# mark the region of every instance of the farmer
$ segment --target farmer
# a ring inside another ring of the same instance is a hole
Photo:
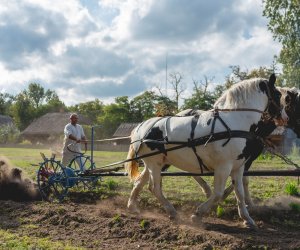
[[[83,129],[81,125],[77,124],[78,120],[78,114],[74,113],[70,115],[70,123],[67,124],[64,129],[64,135],[65,135],[64,139],[64,143],[62,155],[62,165],[67,166],[72,159],[76,156],[76,152],[81,152],[81,143],[85,143],[85,151],[87,148],[87,144],[85,135]],[[68,149],[70,149],[75,152],[72,152]]]

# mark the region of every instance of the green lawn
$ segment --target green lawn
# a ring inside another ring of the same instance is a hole
[[[46,250],[50,249],[63,250],[78,250],[83,249],[83,248],[71,246],[68,242],[58,241],[60,242],[55,242],[52,240],[45,238],[40,238],[24,236],[20,236],[17,234],[10,232],[6,230],[0,229],[0,249],[20,249],[18,250],[33,249]]]
[[[181,204],[186,201],[205,200],[204,196],[195,182],[192,177],[165,177],[163,180],[163,189],[166,196],[174,202]],[[36,179],[36,172],[39,166],[33,166],[30,164],[37,164],[42,161],[40,154],[41,151],[45,153],[46,157],[51,155],[50,150],[15,148],[2,148],[0,155],[4,155],[11,160],[13,164],[23,169],[31,178]],[[292,177],[250,177],[250,189],[253,196],[261,199],[265,199],[284,194],[285,185],[290,182],[296,182],[298,178]],[[276,157],[273,158],[269,156],[267,157],[260,157],[256,160],[251,168],[252,170],[259,169],[293,169],[293,167],[286,164],[280,159]],[[127,154],[126,152],[112,152],[96,151],[94,154],[94,160],[97,167],[100,167],[107,164],[125,159]],[[103,179],[104,183],[108,183],[112,180],[118,183],[117,192],[128,195],[131,189],[132,185],[127,177],[107,177]],[[143,192],[142,197],[147,198],[154,199],[152,195],[149,196],[149,192]],[[212,181],[212,177],[204,177],[210,184]],[[174,167],[169,171],[177,171]],[[233,200],[233,195],[228,198]],[[293,159],[299,162],[300,159]],[[58,161],[61,156],[57,156]]]

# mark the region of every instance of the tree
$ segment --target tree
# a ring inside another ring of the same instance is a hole
[[[206,110],[211,109],[215,101],[216,97],[214,93],[209,91],[208,88],[211,83],[213,79],[214,78],[208,78],[205,74],[204,79],[204,81],[199,81],[193,80],[194,87],[193,88],[193,92],[191,97],[184,100],[184,104],[182,108],[183,109],[189,109],[187,108]]]
[[[35,108],[38,109],[39,107],[43,102],[45,98],[46,97],[44,88],[39,84],[35,83],[30,83],[27,90],[24,90],[24,94],[28,96],[28,97],[32,102]]]
[[[170,116],[175,115],[178,111],[178,104],[176,101],[172,101],[169,97],[162,95],[157,97],[155,108],[155,115],[158,116]]]
[[[14,98],[11,98],[9,111],[10,114],[13,118],[18,128],[22,130],[28,126],[34,119],[39,117],[49,112],[58,112],[66,110],[66,106],[59,98],[55,91],[49,90],[45,90],[40,84],[34,83],[30,83],[27,89],[24,90]]]
[[[0,114],[4,115],[8,115],[9,113],[9,108],[14,98],[13,96],[7,93],[0,93]]]
[[[273,34],[274,39],[277,39],[282,45],[282,49],[278,58],[278,62],[282,63],[283,67],[283,77],[286,82],[286,86],[295,86],[300,87],[300,6],[300,0],[264,0],[264,8],[263,15],[269,19],[268,28]]]
[[[35,110],[36,116],[37,117],[38,117],[48,112],[57,112],[63,110],[67,109],[66,108],[64,104],[59,98],[55,91],[51,90],[50,89],[46,90],[40,84],[36,83],[31,83],[28,85],[28,89],[23,90],[23,93],[31,102]]]
[[[169,81],[171,85],[174,92],[175,97],[175,101],[177,105],[177,112],[179,109],[179,100],[183,92],[184,92],[183,77],[179,72],[174,72],[169,74]]]
[[[53,91],[50,96],[47,96],[46,101],[48,102],[43,105],[44,107],[44,114],[50,112],[62,112],[66,110],[67,110],[67,108],[64,103],[60,100],[57,94]]]
[[[136,122],[140,122],[144,120],[148,119],[154,116],[155,116],[155,108],[158,97],[153,91],[146,91],[143,93],[133,98],[130,102],[130,110],[132,117],[132,121]]]
[[[269,67],[263,66],[261,66],[258,68],[250,70],[242,70],[239,65],[230,66],[230,67],[232,71],[230,75],[226,76],[225,87],[227,89],[231,87],[232,85],[241,81],[253,78],[262,78],[269,79],[270,75],[276,70],[274,63]],[[281,75],[278,75],[277,80],[277,85],[283,85]]]
[[[132,122],[130,110],[130,106],[129,101],[127,96],[122,96],[120,97],[116,97],[115,99],[115,103],[109,104],[104,106],[103,110],[103,114],[99,116],[97,120],[101,127],[102,134],[98,136],[103,137],[111,137],[119,125],[124,122]]]
[[[10,109],[10,113],[13,118],[15,123],[19,130],[21,130],[21,131],[27,127],[31,122],[34,119],[35,115],[34,108],[28,96],[24,95],[24,93],[21,93],[16,96],[14,101]]]
[[[71,107],[70,108],[71,111],[76,112],[83,115],[87,116],[92,122],[92,123],[96,123],[97,119],[97,117],[101,115],[103,113],[104,105],[100,100],[96,98],[94,101],[90,101],[82,103],[76,104],[75,106]]]

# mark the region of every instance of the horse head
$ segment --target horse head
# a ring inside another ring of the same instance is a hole
[[[284,119],[286,118],[282,116],[282,110],[283,108],[281,104],[281,97],[282,95],[280,91],[275,87],[276,78],[275,74],[271,74],[269,80],[261,81],[259,85],[261,91],[265,93],[267,95],[268,99],[268,103],[265,111],[267,112],[269,116],[276,119],[276,120],[280,119]]]
[[[300,137],[300,98],[299,93],[296,89],[292,89],[288,90],[283,88],[282,91],[284,94],[282,98],[281,97],[281,102],[288,117],[287,126],[288,127],[292,129],[296,134],[299,139]]]

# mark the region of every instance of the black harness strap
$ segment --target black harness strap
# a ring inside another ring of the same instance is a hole
[[[229,141],[230,141],[231,137],[231,131],[230,129],[224,121],[220,116],[218,111],[216,108],[214,111],[213,118],[214,116],[211,129],[210,136],[206,143],[205,144],[206,147],[207,143],[209,143],[212,138],[214,134],[215,125],[217,118],[226,129],[228,133],[228,138],[226,142],[222,145],[223,147],[226,146]]]
[[[168,125],[169,121],[171,118],[171,116],[170,116],[166,118],[165,125],[165,134],[166,134],[164,138],[165,141],[168,142]]]
[[[173,145],[171,144],[178,145],[166,149],[166,152],[168,152],[180,149],[186,147],[188,147],[204,145],[208,140],[210,137],[210,142],[221,140],[228,138],[228,133],[229,132],[225,131],[224,132],[220,132],[216,133],[212,136],[205,136],[191,140],[186,142],[178,141],[170,141],[167,143],[169,145]],[[263,139],[252,132],[237,130],[232,130],[231,133],[231,138],[242,138],[252,140],[254,139],[261,140]],[[128,159],[121,161],[115,162],[101,167],[104,168],[121,164],[128,162],[145,158],[160,154],[163,153],[160,151],[156,151],[142,155],[137,156],[133,158]],[[160,141],[148,139],[145,139],[144,142],[146,142],[150,141],[156,143],[167,144],[164,141]],[[91,171],[85,171],[92,173],[93,170],[89,170]]]
[[[134,158],[138,157],[138,152],[141,145],[144,141],[146,136],[147,136],[153,127],[161,120],[165,118],[166,117],[160,117],[154,121],[151,125],[150,127],[145,134],[143,138],[135,141],[131,141],[130,145],[131,144],[132,144],[136,142],[140,142],[140,143],[137,149],[135,149],[135,155],[136,157]],[[142,125],[143,124],[145,123],[143,122],[142,122],[137,129],[138,131]]]
[[[194,139],[194,135],[195,129],[199,119],[199,115],[194,115],[196,116],[193,116],[191,124],[191,128],[190,139],[187,141],[193,141]],[[201,173],[202,175],[203,173],[203,168],[208,171],[208,169],[207,167],[203,162],[200,156],[197,154],[196,147],[197,146],[193,145],[191,147],[198,161],[200,167]]]
[[[199,118],[199,117],[200,116],[196,115],[192,117],[191,125],[191,129],[190,138],[192,140],[194,139],[194,135],[195,129],[197,125]]]

